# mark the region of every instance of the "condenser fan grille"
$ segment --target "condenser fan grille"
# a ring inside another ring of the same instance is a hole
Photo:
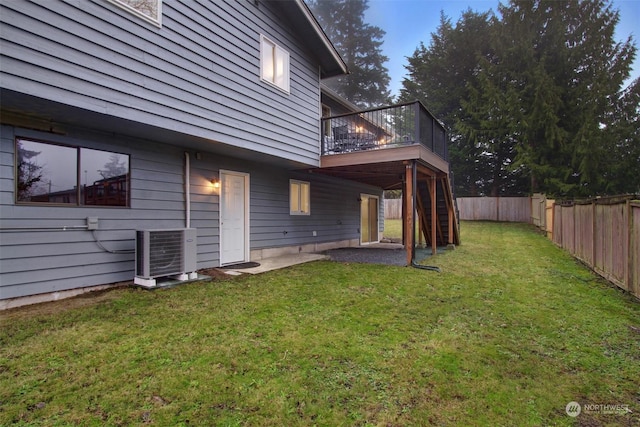
[[[181,231],[157,231],[149,235],[149,268],[152,276],[156,276],[174,274],[183,271],[182,262],[182,247],[183,239]]]
[[[188,273],[195,273],[197,261],[197,229],[183,229],[137,230],[136,239],[136,279],[141,283],[151,283],[156,277],[173,276],[179,276]]]

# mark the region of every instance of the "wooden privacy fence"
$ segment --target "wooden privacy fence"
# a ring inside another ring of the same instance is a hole
[[[596,199],[584,202],[555,204],[553,208],[553,241],[592,268],[596,272],[621,288],[640,298],[640,201],[632,201],[631,197],[619,198]]]
[[[385,219],[402,219],[402,199],[384,199],[384,215]]]
[[[459,215],[460,220],[485,220],[515,222],[531,222],[531,198],[527,197],[466,197],[456,199],[460,217]],[[398,219],[402,218],[402,199],[384,199],[385,219]]]
[[[532,203],[529,197],[460,197],[456,199],[459,213],[459,220],[484,220],[514,222],[531,222]],[[401,199],[384,199],[385,213],[385,219],[397,219],[402,218],[402,210]]]
[[[637,196],[623,196],[595,199],[586,201],[557,203],[541,194],[535,194],[531,197],[479,197],[457,198],[460,220],[481,220],[504,221],[531,223],[546,232],[547,237],[589,266],[596,272],[619,287],[640,298],[640,201]]]
[[[457,202],[460,220],[484,220],[514,222],[531,222],[531,198],[527,197],[458,197]]]
[[[555,200],[547,199],[546,195],[539,193],[535,193],[531,198],[531,223],[546,233],[547,237],[552,239],[553,223],[553,209]]]

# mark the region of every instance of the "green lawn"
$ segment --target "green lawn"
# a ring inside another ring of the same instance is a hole
[[[196,283],[159,291],[123,288],[96,295],[0,313],[0,425],[103,425],[340,426],[472,425],[483,426],[596,425],[636,425],[640,424],[640,302],[598,279],[526,224],[462,223],[462,246],[430,259],[443,273],[400,267],[317,262],[255,276],[242,276],[224,281]],[[564,407],[573,400],[582,404],[583,412],[576,418],[568,417]],[[616,405],[612,414],[595,405]],[[624,404],[633,412],[623,414]]]
[[[402,219],[386,219],[384,228],[383,237],[391,239],[402,239]]]

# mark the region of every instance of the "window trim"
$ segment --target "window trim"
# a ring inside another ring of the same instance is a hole
[[[163,0],[154,0],[158,2],[157,20],[141,12],[129,5],[120,0],[107,0],[107,1],[128,12],[139,18],[144,20],[160,28],[162,27],[162,10]]]
[[[290,84],[291,80],[290,71],[290,56],[289,52],[273,41],[264,35],[260,33],[260,80],[276,88],[285,93],[290,94]],[[270,71],[274,74],[274,80],[272,81],[264,77],[266,69],[264,59],[265,55],[265,51],[264,47],[266,43],[272,46],[273,64],[274,69]],[[277,55],[275,55],[279,52],[283,54],[286,61],[284,68],[284,87],[279,85],[275,80],[276,71]]]
[[[290,215],[303,216],[309,216],[311,212],[310,187],[310,182],[293,179],[289,179],[289,205]],[[292,188],[294,184],[298,186],[298,189],[295,195],[298,199],[299,210],[292,210],[292,202],[294,195],[293,188]],[[307,207],[307,211],[301,210],[303,205],[302,201],[302,196],[303,194],[302,189],[303,185],[307,187],[307,193],[306,191],[307,198],[306,203]]]
[[[39,138],[35,138],[24,136],[15,136],[14,141],[14,182],[13,186],[14,198],[14,205],[19,206],[61,207],[76,208],[95,208],[118,209],[131,209],[131,155],[126,153],[84,146],[68,144]],[[18,141],[25,141],[55,146],[68,148],[76,150],[76,197],[77,201],[73,203],[47,202],[29,201],[18,200],[18,184],[19,180],[18,173]],[[106,205],[86,204],[80,203],[82,191],[80,183],[81,179],[81,163],[82,163],[81,150],[83,149],[99,151],[106,153],[122,155],[128,157],[127,197],[125,205]]]

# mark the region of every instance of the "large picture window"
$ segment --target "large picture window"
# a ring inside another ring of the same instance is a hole
[[[274,85],[288,93],[290,89],[289,78],[289,53],[264,36],[261,36],[261,79],[269,83]]]
[[[16,139],[16,202],[21,203],[37,203],[71,205],[116,206],[125,207],[129,206],[129,155],[86,148],[66,146],[24,139]]]
[[[290,180],[290,215],[310,215],[310,183],[304,181]]]

